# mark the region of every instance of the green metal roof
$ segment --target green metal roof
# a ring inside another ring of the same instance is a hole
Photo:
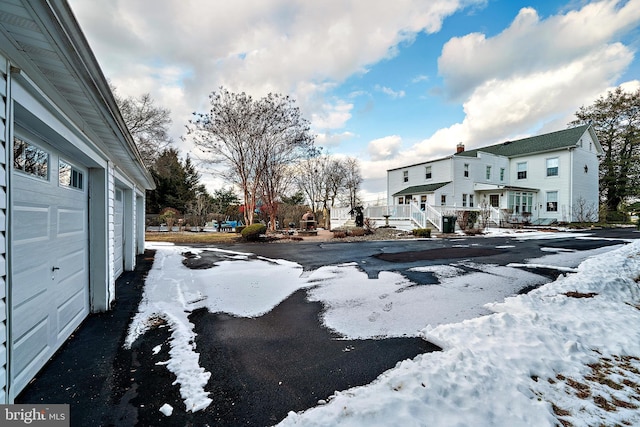
[[[408,195],[412,195],[430,193],[452,182],[450,180],[449,182],[429,184],[424,185],[412,186],[404,189],[394,194],[393,193],[393,197],[397,196]]]
[[[529,154],[567,148],[576,146],[580,138],[590,125],[583,125],[576,127],[554,132],[513,141],[508,141],[498,144],[461,152],[456,154],[457,156],[476,157],[478,152],[483,152],[506,157],[516,157]]]

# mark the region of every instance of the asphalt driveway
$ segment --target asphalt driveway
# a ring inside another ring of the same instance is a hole
[[[340,340],[320,324],[321,304],[307,301],[305,291],[297,291],[266,315],[250,319],[212,313],[203,309],[193,312],[188,319],[196,325],[196,342],[201,365],[212,374],[207,388],[214,402],[206,409],[195,413],[186,412],[174,376],[161,364],[168,359],[170,332],[161,322],[128,350],[122,348],[127,327],[140,302],[146,273],[152,265],[153,253],[148,250],[138,261],[137,271],[125,273],[117,282],[118,299],[113,311],[90,316],[36,378],[17,399],[16,403],[71,403],[71,420],[73,426],[234,425],[273,425],[286,416],[288,411],[297,411],[314,406],[337,390],[368,383],[398,362],[424,352],[437,351],[437,347],[418,338],[400,338],[376,340]],[[380,271],[393,270],[411,276],[410,267],[441,263],[472,257],[474,262],[504,265],[541,255],[543,246],[582,250],[623,243],[621,239],[637,238],[639,234],[631,229],[595,231],[591,240],[568,238],[549,240],[516,241],[510,237],[435,239],[420,241],[338,243],[329,242],[311,243],[233,244],[227,248],[297,262],[308,270],[331,264],[354,262],[371,277],[376,277]],[[158,411],[165,402],[174,406],[173,416],[167,417]],[[536,272],[553,279],[557,271],[538,268]],[[416,278],[429,285],[429,277],[422,275]]]
[[[207,409],[194,413],[185,411],[175,377],[162,365],[168,358],[170,332],[161,322],[128,350],[123,348],[128,323],[135,313],[141,298],[145,275],[150,267],[153,254],[148,252],[138,260],[137,271],[125,273],[117,282],[118,300],[112,312],[90,316],[17,399],[15,403],[69,403],[71,407],[71,426],[182,426],[195,425],[256,426],[273,425],[285,417],[288,412],[306,409],[327,398],[336,391],[368,383],[400,361],[427,352],[440,350],[437,346],[417,338],[398,338],[383,340],[340,340],[319,324],[321,304],[307,302],[305,291],[298,291],[266,315],[253,319],[236,318],[200,310],[189,317],[196,326],[197,346],[201,356],[200,364],[212,374],[208,386],[213,402]],[[170,417],[163,415],[158,408],[169,402],[175,409]]]

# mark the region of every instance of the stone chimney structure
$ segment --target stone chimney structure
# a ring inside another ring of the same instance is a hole
[[[456,150],[456,154],[458,154],[464,152],[465,148],[464,144],[461,142],[457,144]]]

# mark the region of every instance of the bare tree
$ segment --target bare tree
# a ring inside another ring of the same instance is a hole
[[[325,176],[325,198],[329,203],[329,208],[334,208],[336,200],[340,192],[346,185],[348,174],[346,161],[338,159],[333,159],[328,165]]]
[[[582,223],[591,222],[595,221],[598,216],[598,207],[596,203],[592,202],[588,202],[584,197],[580,196],[572,207],[573,213],[573,220]]]
[[[170,110],[155,105],[154,101],[148,93],[135,97],[131,97],[123,98],[117,95],[115,86],[111,86],[112,91],[121,113],[129,131],[133,137],[144,164],[149,169],[152,167],[159,154],[171,145],[172,141],[169,135],[169,127],[172,121],[170,117]]]
[[[278,212],[278,207],[281,201],[281,197],[291,188],[293,181],[293,177],[291,172],[292,166],[288,163],[279,163],[273,159],[267,162],[267,168],[265,172],[264,177],[261,181],[261,189],[264,209],[269,217],[269,230],[276,230],[276,220]]]
[[[244,93],[233,93],[221,87],[218,92],[213,92],[210,96],[211,110],[207,113],[195,114],[187,127],[188,135],[199,148],[209,155],[208,162],[227,166],[224,176],[239,185],[243,195],[245,223],[252,224],[258,199],[262,197],[265,204],[275,203],[282,185],[274,180],[283,179],[284,174],[281,168],[292,162],[313,146],[313,140],[308,123],[301,115],[293,100],[287,96],[272,94],[257,100]]]
[[[295,182],[299,190],[303,192],[312,211],[316,212],[319,208],[323,195],[325,192],[326,175],[331,158],[325,155],[314,155],[298,163],[295,173]]]
[[[491,206],[486,200],[480,203],[480,228],[483,230],[487,228],[489,224],[489,222],[491,218]]]
[[[329,155],[316,155],[307,159],[299,164],[296,170],[296,183],[298,187],[305,195],[309,204],[314,212],[323,210],[324,228],[330,228],[330,211],[335,205],[336,200],[339,194],[344,190],[347,176],[346,162],[339,158],[333,157]]]
[[[202,231],[206,223],[208,215],[212,208],[212,199],[210,195],[205,192],[199,192],[194,199],[187,205],[187,209],[193,226],[197,227],[198,231]]]
[[[363,181],[358,160],[355,158],[349,157],[344,160],[345,179],[344,184],[345,193],[349,206],[353,211],[360,203],[359,196],[360,185]]]

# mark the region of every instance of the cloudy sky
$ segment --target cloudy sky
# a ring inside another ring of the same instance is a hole
[[[368,200],[384,199],[386,170],[450,154],[460,141],[470,148],[564,128],[581,105],[588,105],[611,88],[622,84],[628,91],[640,88],[640,0],[428,0],[246,0],[242,1],[204,0],[68,0],[105,73],[123,97],[150,93],[158,104],[172,110],[172,136],[183,153],[199,159],[202,155],[179,139],[192,112],[208,112],[208,95],[220,86],[261,96],[272,91],[294,96],[305,117],[310,120],[319,145],[331,154],[355,156],[360,160],[364,178],[363,197]],[[205,180],[213,191],[215,181],[205,174]]]

